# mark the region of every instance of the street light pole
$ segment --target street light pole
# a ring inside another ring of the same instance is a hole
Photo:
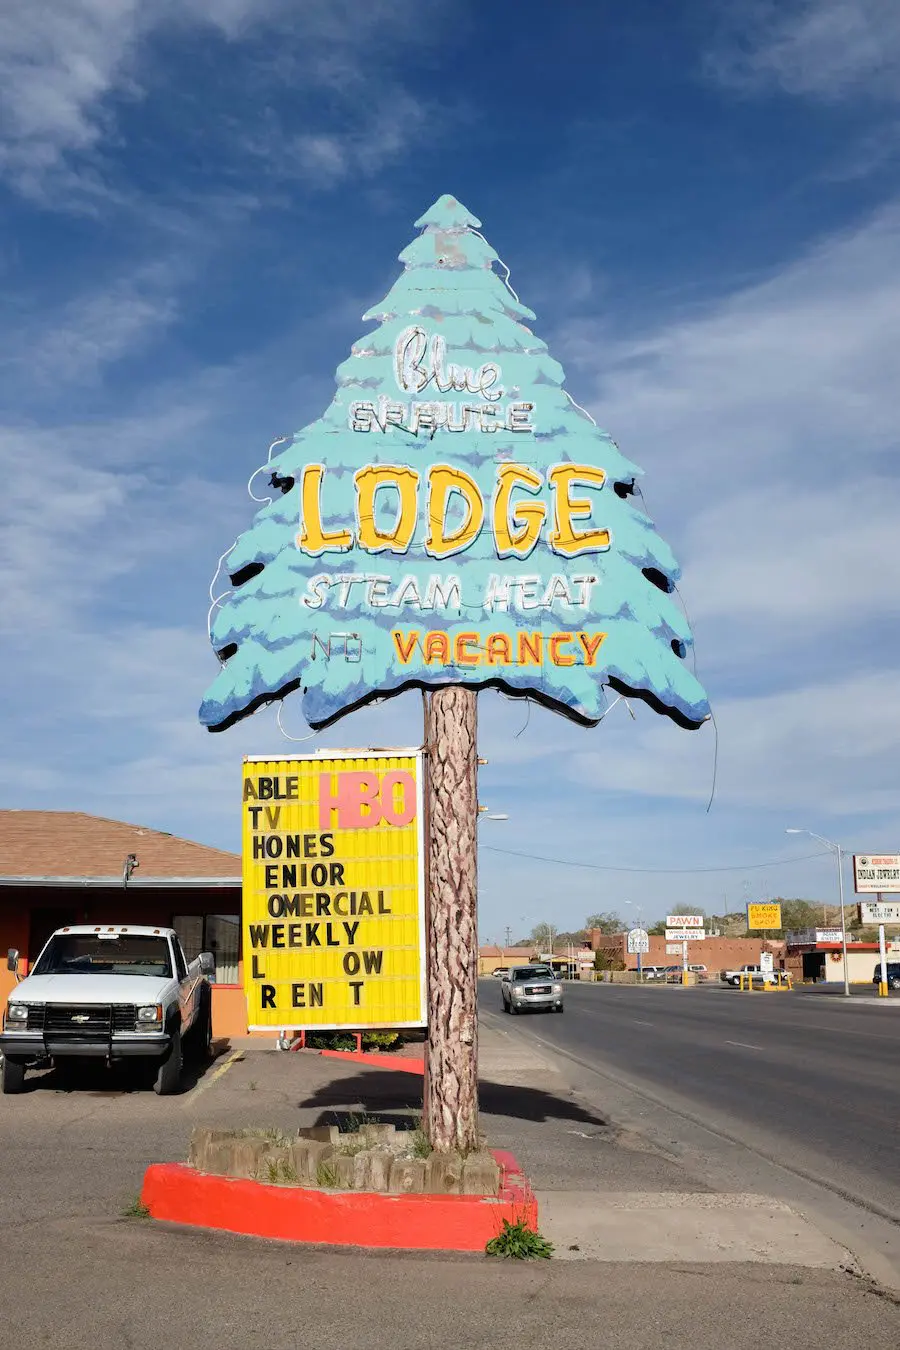
[[[843,871],[843,850],[841,845],[809,830],[793,828],[788,828],[785,833],[798,834],[805,834],[823,844],[836,855],[838,864],[839,891],[841,922],[844,994],[848,998],[850,994],[845,909]]]

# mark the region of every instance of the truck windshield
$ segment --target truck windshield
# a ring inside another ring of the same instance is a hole
[[[34,975],[75,974],[145,975],[161,978],[171,978],[172,973],[169,943],[165,937],[124,934],[102,936],[94,934],[54,934],[30,974]]]

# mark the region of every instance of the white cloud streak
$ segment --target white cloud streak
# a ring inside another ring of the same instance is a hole
[[[324,170],[326,183],[335,177],[335,156],[347,157],[347,173],[360,161],[352,148],[358,142],[373,156],[389,156],[393,129],[366,130],[372,106],[358,96],[372,89],[366,70],[378,50],[379,88],[389,92],[392,83],[382,56],[394,43],[415,44],[427,39],[430,19],[441,10],[441,0],[430,0],[411,26],[407,8],[397,0],[371,0],[362,7],[351,0],[304,0],[301,6],[286,0],[44,0],[31,4],[5,5],[0,16],[0,172],[24,194],[52,203],[47,184],[73,181],[70,157],[90,165],[92,156],[115,132],[114,99],[145,97],[155,81],[147,66],[148,39],[160,32],[196,33],[208,27],[235,45],[252,31],[276,27],[283,50],[268,61],[272,79],[291,77],[295,87],[328,88],[339,98],[342,94],[366,120],[338,137],[330,128],[308,127],[301,133],[299,151],[306,143],[308,171],[313,174]],[[90,173],[83,167],[79,186],[91,190]],[[397,153],[409,143],[405,134],[397,141]]]
[[[731,7],[724,36],[707,57],[708,70],[723,84],[746,91],[779,89],[787,93],[833,102],[857,94],[900,99],[900,9],[894,0],[779,0],[775,3],[745,2]]]

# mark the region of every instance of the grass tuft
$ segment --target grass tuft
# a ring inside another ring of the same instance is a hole
[[[320,1163],[317,1167],[316,1175],[317,1185],[328,1188],[336,1188],[338,1184],[338,1178],[336,1169],[328,1163]]]
[[[553,1244],[529,1227],[523,1218],[512,1223],[504,1219],[501,1233],[486,1244],[485,1252],[489,1256],[520,1260],[537,1259],[550,1259],[554,1250]]]
[[[141,1201],[140,1197],[135,1197],[122,1211],[122,1216],[128,1218],[146,1219],[151,1217],[149,1208]]]

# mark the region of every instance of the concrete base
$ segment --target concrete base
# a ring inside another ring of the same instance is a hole
[[[385,1194],[312,1190],[204,1174],[181,1164],[153,1164],[146,1170],[141,1199],[153,1218],[191,1226],[300,1243],[371,1248],[483,1252],[487,1242],[501,1232],[504,1221],[525,1220],[531,1228],[537,1228],[537,1207],[533,1193],[512,1155],[498,1151],[494,1155],[501,1168],[501,1190],[497,1197],[462,1195]]]
[[[556,1258],[613,1262],[759,1262],[835,1270],[856,1268],[851,1254],[818,1231],[792,1209],[769,1197],[749,1194],[662,1193],[627,1192],[600,1194],[538,1192],[542,1234],[556,1245]]]

